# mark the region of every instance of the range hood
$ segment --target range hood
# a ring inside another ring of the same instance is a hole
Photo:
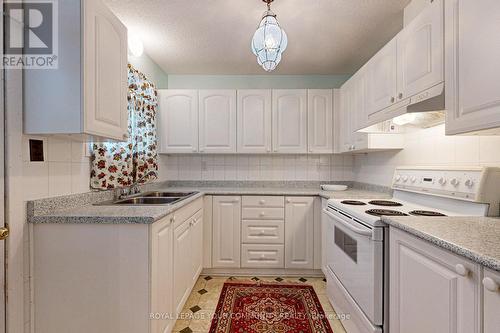
[[[381,123],[389,121],[398,126],[402,126],[409,125],[422,128],[426,128],[435,126],[444,123],[445,119],[445,104],[444,81],[418,94],[404,100],[378,112],[368,115],[368,121],[371,125],[359,130],[359,132],[374,132],[378,131],[379,125]]]

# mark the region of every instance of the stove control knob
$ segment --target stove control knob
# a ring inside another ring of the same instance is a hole
[[[415,176],[412,176],[410,180],[411,180],[412,183],[415,183],[417,179]]]
[[[457,187],[458,186],[460,182],[457,178],[453,178],[450,182],[453,186]]]
[[[442,176],[439,180],[439,184],[444,185],[446,184],[447,180],[443,177]]]
[[[466,186],[470,188],[473,187],[474,183],[474,181],[470,179],[467,179],[465,183]]]
[[[401,180],[401,175],[396,175],[395,177],[395,181],[398,182]]]
[[[403,176],[402,178],[403,182],[407,182],[408,180],[408,176]]]

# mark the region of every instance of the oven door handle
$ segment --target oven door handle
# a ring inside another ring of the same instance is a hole
[[[340,218],[337,217],[324,208],[323,212],[328,216],[336,221],[340,222],[343,225],[350,230],[358,234],[371,237],[372,235],[372,231],[356,227]]]

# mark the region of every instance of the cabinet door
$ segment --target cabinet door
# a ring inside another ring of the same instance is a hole
[[[195,285],[196,282],[202,270],[203,264],[203,211],[199,210],[193,217],[191,221],[190,240],[191,246],[192,256],[191,281],[191,286]]]
[[[323,90],[308,90],[308,108],[307,112],[308,116],[308,143],[309,153],[324,153],[331,154],[333,151],[333,91],[329,89]]]
[[[366,91],[367,104],[366,104],[368,116],[390,106],[396,101],[397,81],[397,46],[396,39],[393,39],[371,59],[367,65],[367,87]]]
[[[397,37],[398,61],[398,91],[397,100],[408,98],[444,81],[444,27],[443,0],[436,0],[429,3],[423,11],[412,21],[404,29]]]
[[[195,90],[159,90],[159,111],[157,115],[157,126],[159,139],[160,153],[192,153],[198,151],[198,92]]]
[[[285,208],[285,268],[294,268],[313,269],[313,261],[314,213],[313,205],[314,197],[287,197]]]
[[[336,111],[337,115],[336,123],[335,121],[337,142],[336,145],[337,149],[336,153],[344,153],[349,151],[351,146],[349,127],[345,125],[349,123],[349,114],[351,99],[352,89],[349,81],[347,81],[341,88],[339,93],[340,97],[340,101],[338,110]]]
[[[368,134],[361,132],[357,132],[357,130],[364,128],[368,121],[366,110],[366,96],[365,92],[366,80],[366,76],[364,71],[360,71],[353,77],[351,100],[349,114],[349,125],[351,148],[354,151],[366,149],[368,144],[367,139]]]
[[[272,138],[271,131],[272,127],[271,96],[271,90],[238,90],[237,95],[237,120],[238,124],[237,129],[237,146],[238,153],[271,153]]]
[[[484,270],[483,289],[484,298],[483,311],[484,313],[483,317],[483,321],[484,333],[497,333],[500,326],[500,317],[498,314],[500,307],[500,274],[491,270],[486,269]]]
[[[183,306],[189,295],[190,287],[192,279],[191,275],[192,269],[192,245],[190,239],[190,228],[191,224],[189,219],[176,228],[174,232],[174,270],[173,299],[174,308],[177,314],[181,312]]]
[[[173,297],[173,225],[171,216],[169,216],[151,225],[151,252],[150,256],[151,260],[151,313],[157,313],[168,314],[174,312]],[[151,321],[151,332],[160,333],[170,331],[175,323],[174,319],[160,319]]]
[[[212,247],[213,251],[212,258],[212,266],[215,268],[227,267],[236,268],[240,267],[240,241],[241,219],[241,201],[239,196],[213,196],[213,238]]]
[[[491,129],[490,134],[500,135],[500,76],[500,43],[498,43],[498,23],[500,19],[500,2],[495,0],[468,1],[464,0],[445,1],[446,32],[446,108],[447,112],[446,125],[446,134],[456,134]]]
[[[479,282],[480,268],[475,264],[408,234],[402,231],[391,228],[390,233],[390,332],[416,333],[427,332],[445,332],[468,333],[479,332]]]
[[[236,153],[236,90],[199,90],[199,151],[202,153]]]
[[[83,68],[84,90],[83,100],[84,110],[84,132],[118,140],[126,140],[128,131],[127,88],[127,29],[101,0],[83,1],[84,19],[84,49]]]
[[[307,90],[273,90],[272,94],[273,104],[273,151],[277,153],[307,153],[307,137],[306,133],[307,129]]]

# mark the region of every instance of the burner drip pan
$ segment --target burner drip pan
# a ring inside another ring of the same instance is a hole
[[[350,205],[362,206],[367,204],[361,201],[355,200],[345,200],[340,202],[343,204]]]
[[[382,216],[407,216],[409,215],[399,211],[398,211],[386,209],[369,209],[371,210],[367,210],[366,213],[371,215],[379,217]]]
[[[445,216],[447,215],[438,212],[422,210],[415,210],[408,213],[411,215],[417,216],[434,217],[440,217]]]
[[[402,204],[394,201],[384,200],[373,200],[368,202],[370,203],[368,204],[379,206],[395,207],[402,206]]]

